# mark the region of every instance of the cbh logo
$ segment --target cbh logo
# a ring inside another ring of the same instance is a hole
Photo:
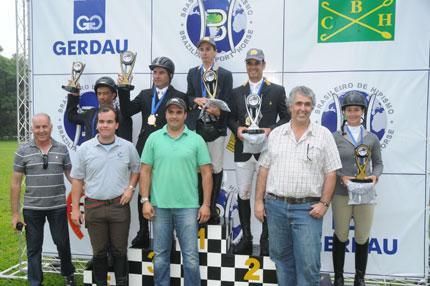
[[[181,40],[186,48],[193,54],[198,55],[196,46],[201,38],[208,36],[213,38],[217,46],[218,55],[217,60],[227,60],[235,56],[236,53],[241,53],[246,47],[250,41],[253,35],[252,22],[253,11],[248,1],[242,0],[196,0],[187,2],[182,10],[181,16],[183,19],[181,33],[180,31]]]
[[[74,0],[74,34],[87,33],[105,33],[105,11],[106,9],[105,0]]]

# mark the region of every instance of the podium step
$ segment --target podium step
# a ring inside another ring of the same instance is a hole
[[[210,225],[199,228],[197,240],[199,251],[201,282],[202,286],[220,285],[225,286],[234,285],[273,286],[277,285],[275,265],[269,257],[252,256],[244,255],[235,255],[230,253],[231,230],[228,224],[226,225]],[[151,250],[129,248],[128,252],[129,270],[129,286],[149,286],[154,285],[153,280],[153,265],[152,260],[155,253]],[[171,286],[177,286],[184,285],[182,261],[179,244],[175,239],[171,255]],[[92,272],[88,270],[84,272],[84,285],[88,286],[92,285]],[[109,285],[115,285],[114,273],[109,273]],[[254,249],[254,253],[259,253],[258,249]]]

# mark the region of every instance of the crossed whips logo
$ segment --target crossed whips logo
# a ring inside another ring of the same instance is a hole
[[[318,42],[322,43],[331,42],[371,41],[387,41],[394,40],[395,14],[395,0],[372,1],[358,0],[349,1],[329,0],[320,0],[319,9]]]

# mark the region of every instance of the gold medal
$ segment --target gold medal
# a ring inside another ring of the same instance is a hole
[[[245,120],[245,124],[246,126],[250,126],[251,124],[251,119],[248,115]]]
[[[156,118],[154,114],[152,114],[148,117],[147,121],[148,125],[155,126],[156,122]]]

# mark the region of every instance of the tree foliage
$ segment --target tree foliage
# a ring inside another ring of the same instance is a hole
[[[17,109],[16,104],[17,99],[16,84],[16,65],[15,58],[9,59],[0,55],[0,137],[7,136],[15,136],[17,133]]]

